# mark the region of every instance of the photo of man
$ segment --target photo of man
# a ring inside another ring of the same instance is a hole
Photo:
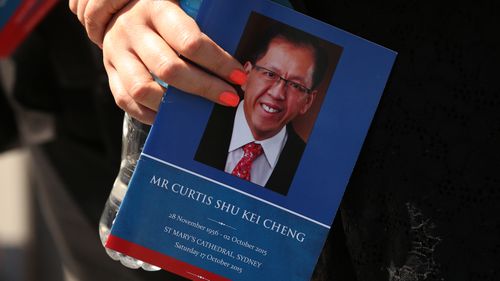
[[[318,95],[318,87],[324,78],[328,63],[327,54],[320,45],[318,39],[304,32],[288,26],[274,24],[260,42],[252,49],[252,54],[244,61],[244,69],[247,74],[247,80],[241,87],[243,97],[237,108],[231,108],[215,105],[195,156],[195,160],[211,166],[284,195],[287,193],[306,145],[304,138],[299,135],[292,124],[297,118],[308,114]],[[310,131],[313,124],[308,124]]]

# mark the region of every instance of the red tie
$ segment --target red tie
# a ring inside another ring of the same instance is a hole
[[[254,160],[263,153],[262,145],[252,142],[243,146],[244,155],[243,156],[232,171],[232,175],[234,175],[246,180],[250,181],[250,173],[252,165]]]

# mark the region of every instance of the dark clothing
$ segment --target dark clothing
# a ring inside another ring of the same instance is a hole
[[[397,59],[341,204],[342,229],[333,227],[329,241],[338,242],[337,238],[345,234],[349,255],[342,258],[351,261],[357,281],[387,280],[476,280],[500,280],[500,189],[500,86],[498,76],[500,37],[496,35],[500,19],[495,12],[500,10],[499,2],[489,1],[474,2],[398,1],[303,1],[302,8],[314,17],[398,52]],[[334,245],[325,249],[331,250],[330,265],[336,268],[325,280],[350,280],[345,278],[336,278],[350,268],[337,266],[333,259],[339,259]]]
[[[224,171],[232,134],[234,122],[234,117],[236,113],[236,108],[232,108],[215,105],[202,138],[195,155],[195,160]],[[287,126],[288,137],[286,143],[280,156],[275,168],[265,186],[267,188],[284,195],[288,193],[289,188],[303,152],[305,148],[305,143],[297,134],[291,126]]]

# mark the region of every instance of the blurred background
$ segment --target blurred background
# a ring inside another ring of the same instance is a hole
[[[24,267],[27,260],[27,250],[28,236],[30,232],[30,196],[28,188],[26,165],[27,156],[25,150],[21,149],[15,149],[10,151],[0,153],[0,280],[5,281],[11,281],[24,280]]]
[[[123,113],[116,105],[110,92],[100,49],[89,40],[77,18],[69,11],[67,1],[0,1],[0,232],[0,281],[42,281],[113,280],[129,281],[152,280],[182,280],[163,271],[150,273],[143,270],[132,270],[109,258],[102,245],[98,230],[100,217],[120,166]],[[41,3],[30,12],[20,13],[28,20],[36,19],[36,9],[51,2],[55,4],[29,34],[12,52],[5,52],[6,46],[12,44],[18,33],[5,34],[5,3],[22,5]]]
[[[131,274],[107,257],[101,244],[97,229],[99,218],[119,167],[121,144],[121,128],[123,113],[116,107],[108,88],[99,49],[90,42],[77,19],[68,8],[67,1],[9,1],[0,3],[0,230],[0,281],[34,280],[38,281],[105,280],[136,280]],[[19,28],[14,25],[21,23],[34,27],[24,40],[19,40],[19,32],[26,32],[27,27]],[[6,47],[14,45],[14,41],[19,41],[19,45],[6,51]],[[8,11],[15,11],[7,22]],[[19,13],[16,7],[22,7],[25,12]],[[41,20],[38,24],[33,23],[35,19]]]

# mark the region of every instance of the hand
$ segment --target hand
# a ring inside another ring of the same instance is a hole
[[[69,6],[72,12],[77,16],[79,20],[85,28],[90,39],[101,48],[105,29],[114,14],[123,8],[130,0],[69,0]]]
[[[149,124],[153,122],[163,94],[165,90],[152,79],[151,72],[167,83],[184,91],[198,95],[223,105],[236,106],[239,102],[239,98],[234,88],[227,81],[236,84],[243,84],[246,79],[246,75],[241,64],[200,31],[194,20],[187,15],[179,6],[178,1],[170,0],[157,1],[145,0],[131,1],[113,16],[106,29],[102,46],[104,62],[111,90],[118,106],[141,122]],[[112,2],[124,0],[108,0]]]

